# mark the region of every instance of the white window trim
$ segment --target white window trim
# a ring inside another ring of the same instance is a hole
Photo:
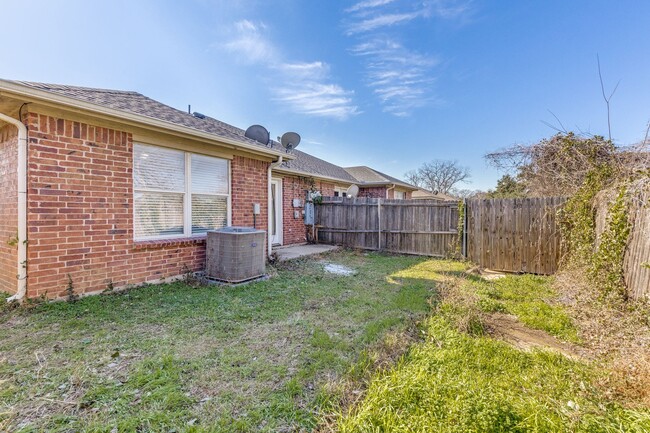
[[[164,190],[152,188],[137,188],[133,186],[133,202],[132,217],[135,243],[136,242],[181,239],[206,237],[206,233],[192,233],[192,225],[191,202],[192,191],[191,182],[191,158],[193,154],[202,155],[202,154],[174,149],[184,153],[185,174],[185,191],[178,191]],[[181,234],[147,236],[139,237],[135,237],[135,220],[136,216],[135,195],[136,192],[154,192],[178,194],[183,194],[183,233]],[[228,181],[228,194],[204,193],[199,194],[222,197],[226,196],[227,206],[227,226],[231,226],[232,216],[232,173],[231,160],[212,156],[213,155],[204,155],[211,157],[227,161]],[[135,158],[133,158],[132,177],[133,185],[135,185],[134,179],[135,173]],[[138,142],[134,146],[140,144],[145,146],[164,147]]]
[[[334,190],[334,192],[338,192],[339,193],[339,197],[346,197],[347,195],[347,189],[345,188],[339,187],[335,187]]]

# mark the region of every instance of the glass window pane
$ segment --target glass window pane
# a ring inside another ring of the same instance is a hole
[[[160,147],[138,144],[134,144],[134,188],[139,189],[155,189],[169,191],[182,192],[185,188],[185,169],[184,152]]]
[[[135,237],[138,238],[183,234],[183,194],[171,193],[147,192],[140,192],[136,191],[134,194],[134,225]]]
[[[203,233],[218,228],[227,226],[227,198],[220,196],[193,194],[192,197],[192,234]]]
[[[229,194],[228,175],[228,160],[201,155],[192,154],[191,159],[192,192],[196,193],[213,194]]]

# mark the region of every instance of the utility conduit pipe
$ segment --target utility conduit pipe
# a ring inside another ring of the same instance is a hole
[[[17,191],[18,197],[17,222],[18,226],[17,278],[18,284],[16,294],[8,298],[7,301],[20,301],[26,296],[27,282],[27,187],[27,129],[21,121],[0,113],[0,120],[16,126],[18,132],[17,177]]]
[[[268,257],[270,258],[272,254],[272,223],[273,219],[271,214],[273,197],[272,196],[272,189],[271,185],[272,175],[272,169],[280,166],[283,162],[283,156],[280,155],[277,161],[270,164],[268,168],[268,179],[267,183],[268,189],[267,217],[268,221],[267,240],[267,244],[268,248],[267,253]],[[283,203],[283,200],[280,201]]]

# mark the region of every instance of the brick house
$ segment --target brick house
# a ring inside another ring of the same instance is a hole
[[[62,297],[70,281],[76,293],[83,294],[126,285],[160,281],[203,268],[205,259],[205,233],[208,229],[229,225],[254,226],[267,230],[270,223],[269,212],[271,165],[279,160],[290,161],[293,157],[282,149],[266,146],[244,137],[242,130],[204,116],[199,117],[172,108],[138,93],[0,80],[0,291],[30,297]],[[253,203],[260,203],[260,215],[253,215]]]
[[[366,166],[358,166],[354,167],[346,167],[345,169],[351,176],[357,180],[357,184],[359,188],[359,197],[383,198],[392,199],[411,199],[412,193],[418,190],[418,188],[410,184]]]
[[[275,190],[279,191],[276,208],[278,208],[276,224],[279,229],[273,231],[274,236],[272,242],[277,245],[287,245],[307,242],[308,230],[304,223],[303,214],[307,191],[318,191],[324,196],[343,196],[350,186],[359,183],[346,170],[338,166],[295,149],[292,153],[294,159],[283,163],[272,169],[273,176],[272,183],[272,197],[275,197]]]
[[[188,272],[204,270],[206,231],[225,226],[253,226],[267,231],[266,249],[270,255],[272,246],[305,243],[309,232],[302,219],[307,191],[317,191],[326,196],[342,196],[351,185],[358,184],[362,196],[394,197],[396,190],[408,199],[412,186],[363,166],[382,179],[357,179],[356,175],[368,176],[365,170],[345,169],[295,149],[289,154],[277,143],[262,144],[246,137],[244,130],[197,113],[191,114],[173,108],[135,92],[0,80],[0,292],[14,294],[14,298],[46,296],[52,298],[63,297],[69,283],[79,295],[99,292],[107,288],[170,280]],[[254,215],[254,204],[259,204],[259,214]]]

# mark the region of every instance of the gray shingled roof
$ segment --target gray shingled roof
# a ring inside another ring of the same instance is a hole
[[[339,179],[345,182],[352,183],[357,183],[357,180],[352,176],[343,168],[308,154],[295,149],[291,154],[296,158],[293,160],[284,162],[281,166],[282,169],[292,171],[305,172],[317,176],[324,176]]]
[[[137,92],[82,87],[21,81],[7,81],[13,83],[105,107],[172,123],[194,129],[220,137],[238,141],[244,143],[264,146],[257,142],[244,136],[245,131],[241,129],[207,116],[203,119],[198,118],[186,112],[174,108],[147,97]]]
[[[351,175],[358,180],[360,184],[368,183],[371,184],[395,184],[415,189],[418,188],[403,181],[388,175],[366,166],[357,166],[355,167],[346,167],[345,170]]]
[[[134,91],[126,91],[21,81],[6,81],[96,105],[173,123],[224,138],[265,147],[261,143],[247,138],[244,130],[207,116],[202,119],[159,102]],[[357,183],[357,180],[344,169],[328,162],[297,150],[293,150],[291,154],[296,160],[285,161],[282,168],[288,171],[297,171],[313,175],[339,179],[344,182]],[[269,147],[275,150],[282,150],[280,144],[272,140]]]

